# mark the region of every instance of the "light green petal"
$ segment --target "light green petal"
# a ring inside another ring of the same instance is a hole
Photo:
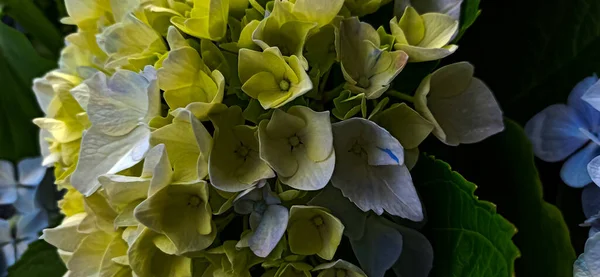
[[[158,234],[157,234],[146,228],[142,231],[128,251],[129,262],[134,272],[137,276],[153,276],[176,277],[191,277],[191,259],[186,257],[181,256],[169,255],[164,253],[154,245],[153,240]]]
[[[259,158],[258,148],[258,141],[255,135],[256,129],[248,126],[244,126],[244,121],[240,107],[231,107],[226,111],[210,117],[215,127],[215,133],[214,146],[209,159],[209,174],[212,185],[221,190],[231,192],[236,192],[245,190],[255,185],[259,180],[275,177],[274,173],[266,163]]]
[[[401,51],[392,51],[394,52],[383,51],[380,56],[371,72],[372,75],[369,79],[370,85],[366,90],[365,94],[367,99],[375,99],[380,97],[389,87],[389,85],[393,80],[402,70],[410,57],[405,52]]]
[[[110,56],[105,66],[109,68],[115,68],[119,66],[127,65],[130,58],[139,59],[147,58],[157,54],[162,54],[167,50],[161,36],[153,29],[130,13],[125,17],[123,21],[105,28],[103,32],[97,36],[98,46]]]
[[[279,109],[274,111],[271,120],[267,121],[266,127],[266,131],[271,138],[287,138],[295,134],[305,128],[309,122],[305,121],[300,117],[285,112]]]
[[[282,98],[288,93],[280,89],[279,81],[277,81],[274,75],[269,72],[264,71],[258,73],[254,75],[243,84],[242,89],[248,95],[253,98],[258,99],[261,94],[273,94],[278,96]],[[261,101],[261,105],[266,106],[271,106],[267,103],[263,104]]]
[[[164,143],[169,154],[169,159],[174,169],[173,182],[193,182],[205,177],[207,168],[205,168],[207,159],[206,157],[210,154],[209,149],[202,153],[198,143],[202,143],[202,146],[208,144],[212,145],[212,139],[202,124],[187,110],[181,110],[180,119],[176,116],[171,124],[154,131],[150,140],[153,145]]]
[[[99,277],[123,277],[127,276],[131,274],[131,268],[114,262],[113,259],[127,254],[128,246],[124,240],[117,234],[108,245],[102,259],[100,267]]]
[[[333,138],[331,129],[330,116],[329,111],[321,112],[314,112],[309,108],[302,106],[295,106],[288,110],[289,114],[294,115],[300,118],[305,122],[309,122],[302,132],[296,133],[298,135],[306,146],[308,157],[314,162],[320,162],[330,158],[333,151]]]
[[[342,67],[347,81],[353,80],[354,82],[362,84],[361,77],[367,80],[370,76],[369,72],[377,60],[379,50],[380,42],[379,36],[376,30],[372,26],[367,23],[360,21],[355,17],[342,20],[340,31],[340,41],[338,45],[338,52],[341,57]]]
[[[424,26],[425,24],[425,33],[423,39],[416,45],[427,48],[440,48],[448,44],[457,31],[459,23],[451,17],[447,15],[443,14],[435,13],[428,13],[422,15]]]
[[[84,213],[80,213],[75,215],[65,218],[62,223],[58,226],[50,229],[44,229],[42,237],[45,241],[61,250],[69,252],[74,252],[77,248],[81,242],[86,236],[86,234],[78,233],[77,230],[79,224],[83,219],[87,215]]]
[[[209,120],[209,116],[212,114],[217,114],[222,112],[227,109],[227,106],[221,103],[211,103],[195,102],[187,105],[185,109],[190,111],[196,118],[202,121]]]
[[[113,207],[110,205],[104,195],[100,192],[96,192],[96,193],[84,198],[85,208],[86,213],[88,214],[88,218],[92,219],[95,223],[95,229],[98,229],[108,233],[114,232],[114,219],[116,218],[117,214]]]
[[[315,162],[310,159],[306,148],[302,147],[298,147],[292,151],[293,154],[298,164],[298,169],[294,175],[289,177],[283,176],[279,176],[279,177],[283,183],[297,189],[310,191],[322,189],[330,181],[335,165],[335,154],[332,152],[330,156],[326,160],[319,162]]]
[[[424,39],[425,35],[425,27],[424,20],[414,8],[410,6],[408,6],[399,21],[399,26],[403,31],[407,41],[411,45],[417,45]]]
[[[415,46],[407,45],[403,45],[396,43],[395,45],[395,49],[404,51],[409,57],[409,62],[421,62],[437,60],[441,59],[450,55],[458,49],[458,45],[448,45],[441,48],[426,48]]]
[[[191,86],[196,78],[199,70],[205,70],[209,69],[205,66],[203,61],[196,50],[188,46],[184,46],[175,50],[170,51],[167,58],[163,63],[162,67],[158,71],[159,84],[162,90],[175,90]]]
[[[103,175],[98,178],[98,180],[104,189],[110,202],[113,206],[122,208],[135,200],[143,199],[147,198],[148,190],[150,186],[150,179],[145,179],[137,177],[124,176],[120,175]]]
[[[88,235],[74,252],[67,265],[71,273],[71,276],[98,276],[100,269],[102,260],[109,244],[113,240],[114,236],[104,232],[100,231]]]
[[[395,105],[373,117],[373,121],[390,132],[401,144],[405,149],[410,149],[418,147],[423,140],[429,136],[435,126],[414,110],[404,103],[401,104]]]
[[[320,236],[319,229],[308,219],[298,219],[288,225],[288,236],[290,247],[290,252],[301,255],[311,255],[315,254],[320,251],[323,247],[323,242]]]
[[[89,119],[98,130],[108,135],[115,136],[120,136],[129,133],[147,114],[149,105],[148,90],[150,84],[147,79],[140,75],[131,71],[119,70],[114,75],[109,78],[102,72],[96,74],[85,82],[89,89],[90,96],[89,103],[87,107]]]
[[[263,52],[255,51],[248,49],[240,49],[239,53],[238,70],[239,77],[242,84],[244,83],[254,75],[262,71],[270,72],[275,76],[276,80],[282,80],[287,71],[291,71],[291,68],[286,63],[278,48],[273,47],[265,50]]]
[[[294,253],[302,255],[308,255],[315,254],[324,259],[329,260],[333,258],[341,239],[344,228],[343,224],[336,218],[321,207],[309,206],[292,206],[290,210],[290,217],[288,227],[288,236],[290,243],[290,250]],[[312,233],[316,230],[316,234]]]
[[[132,130],[129,134],[119,137],[108,136],[102,133],[94,127],[86,131],[83,137],[77,167],[71,177],[71,182],[76,189],[85,195],[91,195],[100,185],[97,179],[100,175],[107,174],[113,174],[130,167],[141,161],[150,147],[150,131],[147,127],[139,126]]]
[[[168,30],[167,39],[168,44],[171,51],[181,48],[185,47],[190,46],[185,39],[177,29],[177,28],[173,26],[169,26]]]
[[[193,8],[189,14],[190,18],[178,17],[171,18],[171,23],[184,32],[196,37],[218,41],[225,35],[227,27],[227,21],[229,9],[229,0],[194,0],[194,4]]]
[[[142,199],[138,199],[133,201],[123,208],[117,216],[114,221],[114,226],[117,227],[123,227],[136,226],[140,223],[135,219],[134,214],[134,210],[142,201]]]
[[[247,48],[253,50],[259,50],[261,49],[258,45],[253,42],[252,35],[253,33],[259,25],[261,21],[255,20],[250,21],[246,26],[245,25],[241,32],[240,37],[237,43],[237,48],[242,49]]]
[[[216,230],[211,222],[211,215],[210,206],[208,202],[208,185],[204,181],[199,183],[184,185],[171,185],[166,187],[149,198],[136,207],[134,214],[137,220],[149,228],[156,232],[163,233],[174,243],[178,250],[178,254],[200,251],[211,245],[216,235]]]
[[[299,166],[295,158],[290,150],[290,146],[287,138],[273,138],[268,134],[267,127],[270,122],[263,120],[259,125],[260,158],[268,163],[273,170],[276,171],[279,176],[293,176],[297,171]]]
[[[319,28],[324,26],[330,23],[339,12],[345,2],[342,0],[321,1],[319,0],[297,0],[294,5],[293,10],[294,15],[298,17],[300,20],[310,22],[316,22],[319,24],[315,27]]]

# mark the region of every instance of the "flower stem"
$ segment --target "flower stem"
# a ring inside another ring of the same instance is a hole
[[[407,94],[403,93],[393,90],[389,90],[389,91],[385,92],[392,97],[393,97],[399,100],[405,101],[410,103],[414,103],[414,97]]]

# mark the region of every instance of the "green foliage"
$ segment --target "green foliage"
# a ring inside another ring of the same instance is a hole
[[[24,35],[4,24],[0,24],[0,81],[2,85],[0,92],[0,129],[2,133],[0,137],[0,145],[5,146],[0,149],[0,159],[15,161],[24,157],[38,155],[39,151],[38,146],[37,127],[30,121],[41,114],[31,88],[33,78],[40,76],[54,66],[53,62],[40,57]]]
[[[63,41],[61,33],[58,30],[44,14],[46,11],[43,12],[35,5],[33,0],[0,0],[0,4],[3,5],[3,12],[17,21],[28,33],[49,50],[50,54],[56,57],[63,45]]]
[[[442,161],[422,155],[418,164],[413,170],[413,175],[417,189],[423,201],[424,206],[428,209],[428,221],[423,232],[431,242],[434,249],[434,268],[429,276],[513,276],[513,262],[519,255],[519,251],[511,240],[517,229],[513,225],[496,212],[495,206],[490,202],[478,200],[474,193],[476,186],[465,179],[459,174],[452,171],[449,165]]]
[[[481,12],[479,8],[480,0],[464,0],[461,9],[460,27],[459,32],[454,41],[459,41],[468,28],[469,28],[474,24]]]
[[[9,268],[8,273],[8,277],[17,277],[32,276],[30,277],[43,276],[50,277],[61,276],[66,272],[66,268],[60,258],[55,247],[42,240],[38,240],[30,244],[28,248],[19,261]]]
[[[507,119],[505,131],[479,144],[463,146],[456,148],[440,147],[436,152],[437,156],[451,163],[453,167],[467,177],[480,185],[479,194],[497,204],[498,211],[515,225],[519,231],[514,238],[515,243],[521,251],[522,257],[515,262],[517,276],[569,276],[572,272],[572,264],[576,257],[569,238],[569,233],[561,213],[556,207],[544,201],[542,194],[542,185],[534,164],[534,159],[531,146],[521,127]]]

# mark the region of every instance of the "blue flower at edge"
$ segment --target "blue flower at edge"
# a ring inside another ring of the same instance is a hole
[[[593,85],[598,82],[598,77],[594,75],[584,79],[575,86],[568,97],[567,104],[557,104],[549,106],[529,120],[525,127],[526,134],[532,142],[534,153],[538,158],[548,162],[555,162],[567,159],[562,168],[560,174],[563,181],[571,187],[582,187],[592,182],[587,170],[587,164],[594,158],[600,154],[600,140],[597,136],[600,132],[600,112],[581,98],[591,88],[600,88]]]

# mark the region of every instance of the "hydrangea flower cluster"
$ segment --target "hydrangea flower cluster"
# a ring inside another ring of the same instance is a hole
[[[563,164],[560,174],[563,181],[571,187],[580,188],[584,187],[582,194],[582,200],[584,215],[588,218],[581,226],[590,228],[589,237],[585,245],[585,251],[577,260],[574,265],[574,277],[600,276],[600,261],[596,258],[600,253],[600,142],[598,136],[600,129],[600,81],[595,74],[578,83],[573,89],[568,98],[567,104],[555,104],[548,107],[533,117],[526,125],[525,130],[532,143],[534,152],[537,157],[548,162],[567,161]]]
[[[0,218],[0,245],[1,249],[0,264],[0,276],[5,276],[7,268],[15,263],[25,251],[30,243],[38,239],[39,234],[44,228],[48,227],[48,213],[46,205],[48,201],[54,201],[53,197],[41,195],[38,189],[42,180],[46,174],[47,169],[41,165],[42,160],[39,158],[29,158],[19,161],[16,167],[10,161],[0,160],[0,211],[2,218]]]
[[[358,17],[377,11],[390,0],[145,0],[65,0],[69,16],[62,22],[78,26],[78,31],[68,37],[57,69],[34,81],[34,90],[46,117],[36,119],[44,152],[44,165],[54,165],[58,188],[67,190],[60,206],[65,218],[59,227],[44,230],[43,239],[57,247],[70,276],[313,276],[383,276],[390,268],[400,276],[427,276],[434,259],[430,243],[419,232],[395,222],[422,222],[426,216],[409,171],[417,161],[419,145],[431,134],[447,145],[474,143],[503,130],[502,113],[490,90],[473,75],[474,67],[466,62],[447,65],[426,76],[414,93],[404,94],[390,88],[407,63],[434,61],[452,54],[458,47],[450,43],[458,31],[457,9],[419,12],[409,4],[385,27],[375,28]],[[338,246],[349,242],[358,265],[342,259]],[[444,1],[455,6],[462,1]]]

